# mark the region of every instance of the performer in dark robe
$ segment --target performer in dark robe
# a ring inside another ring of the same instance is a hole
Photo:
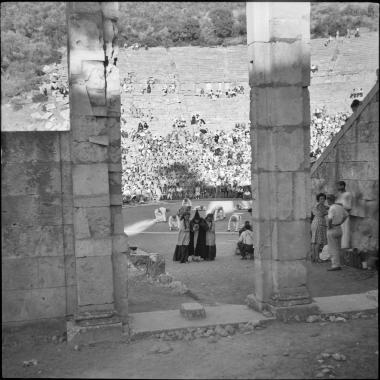
[[[215,224],[214,217],[212,213],[209,213],[206,217],[207,228],[206,235],[206,254],[204,258],[204,260],[209,261],[215,260],[216,254]]]
[[[190,237],[189,252],[189,256],[192,256],[192,261],[198,261],[205,256],[206,252],[206,236],[207,224],[205,220],[200,217],[198,210],[196,212],[193,218],[190,222]]]

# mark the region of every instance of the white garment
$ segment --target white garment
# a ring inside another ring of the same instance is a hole
[[[166,222],[166,208],[162,207],[161,207],[157,209],[156,208],[154,212],[155,216],[156,222]]]
[[[341,225],[342,231],[341,247],[342,249],[346,249],[350,248],[350,217],[348,216],[344,223]],[[338,193],[336,203],[341,203],[346,211],[349,213],[352,208],[352,195],[350,192],[346,191],[342,193]]]
[[[254,243],[254,236],[252,231],[250,230],[246,230],[241,233],[241,234],[238,241],[248,245],[253,245]]]
[[[177,215],[174,217],[171,215],[168,220],[169,230],[170,228],[170,230],[174,228],[179,230],[180,222],[178,215]]]

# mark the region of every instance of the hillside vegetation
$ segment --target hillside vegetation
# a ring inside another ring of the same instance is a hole
[[[120,46],[138,43],[144,46],[206,46],[242,44],[246,42],[245,2],[200,2],[196,3],[186,2],[120,2],[119,34]],[[59,61],[61,57],[60,48],[65,47],[67,35],[66,27],[65,2],[2,2],[1,7],[1,67],[3,100],[37,87],[41,81],[43,65]],[[370,30],[377,30],[378,26],[379,7],[378,3],[311,3],[311,37],[324,37],[335,34],[338,29],[341,36],[346,34],[348,28],[366,27]]]

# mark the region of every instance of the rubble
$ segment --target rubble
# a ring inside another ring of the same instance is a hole
[[[25,367],[36,366],[38,363],[39,362],[35,359],[30,359],[32,360],[23,361],[23,367]]]
[[[312,323],[316,322],[320,320],[320,316],[316,315],[311,315],[307,317],[306,322],[308,323]]]

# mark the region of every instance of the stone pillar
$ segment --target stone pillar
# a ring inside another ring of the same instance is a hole
[[[118,2],[67,2],[68,36],[68,60],[70,96],[71,148],[73,191],[75,256],[76,260],[77,307],[75,315],[76,322],[86,320],[86,325],[91,325],[90,320],[101,320],[105,323],[119,323],[121,319],[126,321],[127,313],[127,280],[126,259],[123,253],[127,251],[127,244],[122,221],[120,132],[120,105],[119,74],[116,66],[118,50],[117,43],[117,34]]]
[[[310,81],[310,3],[299,3],[247,2],[247,38],[249,59],[250,109],[252,157],[252,185],[257,194],[252,213],[256,236],[256,245],[254,270],[255,292],[247,297],[247,301],[250,306],[259,310],[270,310],[279,318],[287,320],[298,314],[297,319],[317,310],[312,302],[306,287],[307,272],[305,260],[310,247],[310,224],[308,220],[310,200],[309,148],[310,132],[309,87]]]

